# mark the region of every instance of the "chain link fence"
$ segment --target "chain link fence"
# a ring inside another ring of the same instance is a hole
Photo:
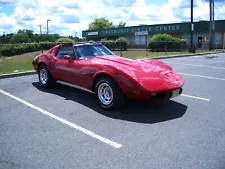
[[[121,56],[124,56],[126,51],[146,51],[146,56],[150,56],[152,52],[153,53],[161,53],[168,54],[168,55],[172,53],[189,53],[190,51],[190,44],[186,42],[176,41],[155,41],[150,44],[149,44],[145,41],[129,41],[127,45],[127,50],[122,49],[124,48],[118,49],[113,48],[112,50],[115,51],[119,51]],[[196,53],[206,52],[210,50],[210,42],[205,40],[200,42],[194,43],[194,48]],[[225,44],[215,42],[213,45],[214,49],[214,51],[224,51],[225,49]]]

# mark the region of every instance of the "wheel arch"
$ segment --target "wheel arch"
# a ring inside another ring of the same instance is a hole
[[[94,78],[92,82],[92,92],[94,92],[96,83],[99,81],[97,80],[103,77],[107,77],[113,80],[118,86],[119,87],[120,87],[115,79],[116,78],[112,78],[114,77],[108,73],[104,72],[101,72],[97,73],[94,77]]]
[[[38,63],[37,70],[39,71],[40,66],[42,65],[46,66],[45,62],[42,62],[42,61]]]

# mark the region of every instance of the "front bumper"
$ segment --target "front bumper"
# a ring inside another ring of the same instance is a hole
[[[159,92],[151,93],[150,99],[153,100],[168,100],[168,99],[176,97],[182,94],[183,90],[183,89],[181,86],[180,88],[168,90],[167,91],[163,91]]]

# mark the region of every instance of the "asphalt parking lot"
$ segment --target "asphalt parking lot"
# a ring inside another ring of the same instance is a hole
[[[163,61],[171,65],[184,77],[185,81],[183,95],[175,98],[161,106],[142,103],[130,103],[126,109],[115,112],[105,111],[100,108],[92,94],[59,85],[53,89],[45,90],[39,87],[37,75],[31,75],[0,80],[0,169],[47,169],[98,168],[107,169],[111,168],[142,169],[151,169],[155,168],[172,169],[178,168],[187,169],[225,169],[225,53],[200,56],[169,59],[163,59]]]

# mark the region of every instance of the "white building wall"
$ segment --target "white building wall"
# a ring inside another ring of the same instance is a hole
[[[130,44],[139,45],[145,45],[146,43],[146,35],[132,35],[134,36],[129,36],[128,39]],[[147,35],[147,43],[148,41],[152,36],[153,35]]]

